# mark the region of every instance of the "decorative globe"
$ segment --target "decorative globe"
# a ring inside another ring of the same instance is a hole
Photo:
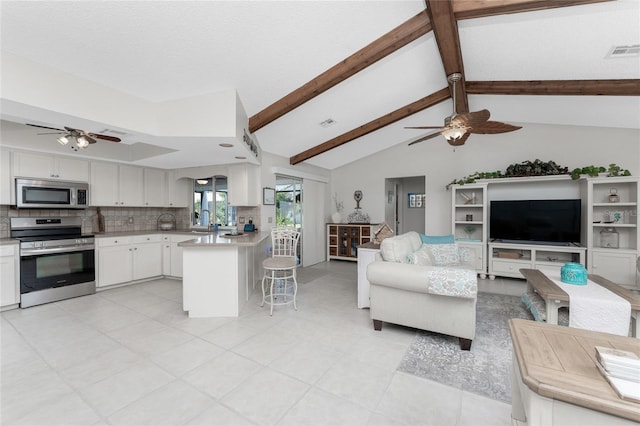
[[[579,285],[587,285],[587,271],[583,265],[576,263],[569,262],[564,264],[561,269],[561,281],[568,284]]]

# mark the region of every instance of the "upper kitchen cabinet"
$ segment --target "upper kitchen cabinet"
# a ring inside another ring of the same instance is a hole
[[[2,149],[0,152],[0,204],[4,205],[15,204],[15,202],[12,202],[15,197],[13,193],[16,189],[12,187],[14,182],[11,176],[11,152]]]
[[[145,168],[143,173],[144,177],[144,207],[161,207],[167,205],[168,201],[165,201],[166,187],[166,174],[168,173],[163,170]]]
[[[175,172],[167,171],[166,176],[166,189],[165,206],[172,207],[188,207],[193,195],[193,180],[189,178],[176,178]]]
[[[258,167],[246,164],[241,165],[233,165],[228,167],[228,174],[227,178],[228,190],[228,196],[229,204],[233,206],[255,206],[260,204],[260,189],[259,169]]]
[[[13,152],[13,173],[15,177],[35,178],[87,182],[89,181],[89,161],[81,159],[23,152]]]
[[[105,206],[136,207],[143,206],[144,194],[144,187],[143,168],[133,166],[121,165],[111,163],[91,162],[91,178],[90,182],[91,188],[90,198],[92,206]]]

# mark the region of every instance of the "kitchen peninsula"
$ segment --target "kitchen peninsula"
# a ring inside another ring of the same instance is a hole
[[[224,231],[220,231],[205,234],[194,239],[177,244],[183,248],[183,308],[192,318],[215,317],[238,317],[241,307],[247,302],[250,290],[262,276],[262,261],[267,255],[267,245],[270,241],[270,232],[251,232],[233,236]]]

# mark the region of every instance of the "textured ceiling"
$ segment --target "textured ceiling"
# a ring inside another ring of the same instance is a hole
[[[423,10],[424,0],[392,1],[145,1],[61,2],[3,1],[1,7],[2,50],[41,65],[149,102],[157,102],[186,98],[235,88],[248,116],[255,114]],[[591,79],[640,78],[640,58],[606,59],[607,52],[615,45],[640,43],[640,2],[633,0],[611,2],[458,21],[466,80]],[[255,136],[264,151],[290,157],[447,86],[434,35],[429,33],[256,132]],[[527,122],[640,128],[640,100],[636,97],[469,96],[470,109],[490,108],[493,119],[526,125]],[[331,169],[420,136],[402,128],[409,125],[439,124],[451,111],[451,101],[447,101],[312,159],[308,163]],[[181,144],[180,137],[172,141],[163,140],[161,146],[172,146],[178,151],[135,163],[170,168],[195,165],[198,155],[197,144]],[[318,124],[329,117],[337,123],[325,129]],[[14,115],[2,118],[28,122],[31,117]],[[101,99],[86,99],[86,109],[92,109]],[[226,157],[211,155],[205,161],[215,163]],[[30,140],[36,139],[34,129],[25,128]],[[127,109],[129,105],[113,105],[113,109]],[[67,123],[47,122],[57,128]],[[51,119],[60,120],[60,115],[51,114]],[[154,144],[152,136],[142,141]],[[99,123],[108,128],[115,123]]]

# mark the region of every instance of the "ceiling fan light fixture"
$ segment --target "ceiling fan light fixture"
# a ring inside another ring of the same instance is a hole
[[[78,137],[76,141],[79,148],[83,149],[89,146],[90,142],[88,138],[87,137],[83,135],[83,136]]]
[[[64,145],[68,144],[70,135],[63,135],[59,137],[58,136],[57,140],[60,144],[64,146]]]
[[[464,135],[465,133],[465,129],[459,128],[449,128],[441,132],[442,135],[449,141],[453,141],[461,139]]]

